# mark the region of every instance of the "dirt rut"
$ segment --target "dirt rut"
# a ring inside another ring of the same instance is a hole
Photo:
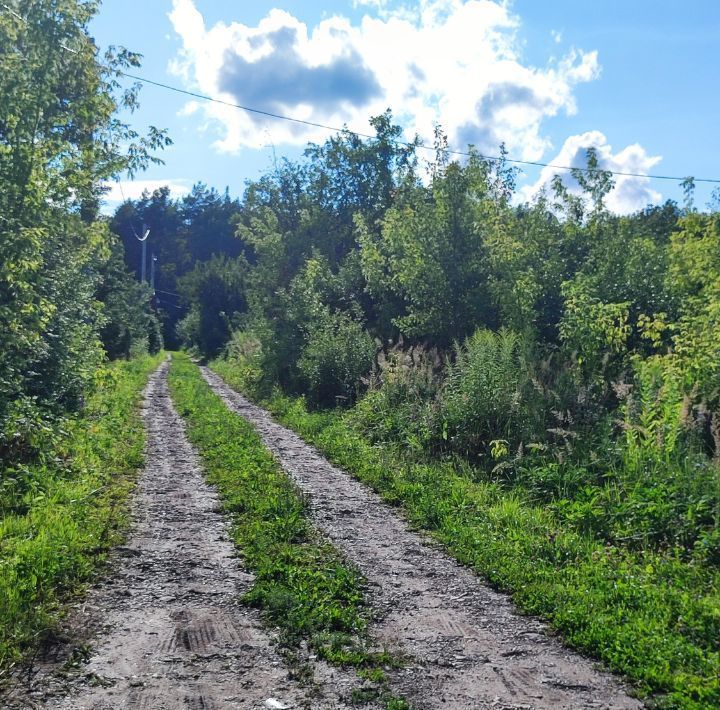
[[[593,662],[564,647],[538,620],[518,615],[508,597],[495,592],[422,536],[410,531],[407,524],[372,491],[332,465],[296,435],[273,421],[269,414],[229,388],[218,375],[204,367],[205,379],[233,410],[252,422],[265,442],[303,491],[310,495],[315,523],[362,572],[372,587],[372,602],[379,615],[372,631],[374,637],[411,657],[410,665],[393,678],[393,687],[411,700],[416,709],[548,708],[559,709],[596,708],[641,708],[642,704],[631,697],[618,679],[596,668]]]
[[[359,682],[338,672],[322,668],[326,683],[319,690],[294,683],[254,611],[240,606],[237,599],[252,584],[252,576],[241,569],[215,491],[203,481],[198,457],[184,435],[183,422],[173,408],[166,385],[167,362],[152,376],[146,390],[144,414],[148,436],[146,465],[133,503],[134,527],[126,546],[114,552],[119,557],[114,574],[90,592],[86,600],[71,616],[69,634],[82,637],[82,622],[102,630],[89,640],[91,651],[88,662],[76,673],[58,674],[58,662],[42,665],[30,687],[19,687],[0,703],[3,707],[117,710],[124,707],[158,710],[284,707],[293,708],[345,708],[339,697]]]

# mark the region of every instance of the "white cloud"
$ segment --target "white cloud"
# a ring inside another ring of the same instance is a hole
[[[380,11],[383,11],[387,8],[389,0],[352,0],[352,6],[357,9],[359,7],[371,7],[375,8]]]
[[[596,149],[600,167],[605,170],[646,175],[663,158],[659,156],[650,156],[642,146],[634,144],[614,153],[605,135],[599,131],[591,131],[569,137],[555,157],[549,161],[553,166],[586,167],[586,150],[592,146]],[[617,175],[614,178],[615,185],[605,201],[609,209],[620,214],[627,214],[643,208],[652,203],[659,203],[662,199],[662,194],[652,188],[649,178]],[[521,201],[531,200],[543,187],[548,187],[556,174],[560,175],[568,189],[575,194],[580,194],[580,188],[569,172],[550,167],[544,167],[535,185],[522,187],[517,194]]]
[[[104,184],[110,189],[103,195],[103,201],[111,203],[120,203],[126,200],[136,200],[141,198],[144,192],[152,193],[155,190],[167,186],[170,190],[170,197],[176,199],[182,197],[191,192],[191,186],[189,181],[182,179],[168,179],[166,180],[144,180],[122,181],[109,181]]]
[[[272,10],[255,26],[220,22],[209,28],[192,0],[174,0],[170,19],[184,46],[170,68],[193,88],[221,99],[322,124],[339,126],[345,123],[353,130],[371,132],[367,119],[390,107],[409,135],[416,133],[432,144],[433,125],[439,121],[448,134],[451,144],[460,147],[472,142],[480,151],[494,154],[503,140],[515,157],[537,161],[552,145],[542,130],[543,120],[561,113],[572,114],[577,110],[573,94],[575,85],[596,79],[600,70],[596,51],[572,50],[558,61],[550,60],[545,67],[530,66],[521,59],[522,46],[517,34],[520,23],[506,2],[486,0],[421,0],[411,9],[388,10],[384,0],[356,0],[356,4],[368,6],[368,12],[358,24],[336,15],[311,28],[283,10]],[[235,153],[243,147],[259,148],[267,142],[266,127],[275,143],[302,144],[327,138],[327,131],[262,117],[217,104],[192,105],[218,131],[217,149]]]

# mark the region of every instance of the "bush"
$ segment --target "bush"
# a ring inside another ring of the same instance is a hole
[[[436,398],[441,381],[436,373],[434,358],[421,348],[418,356],[411,352],[393,352],[381,366],[381,377],[374,379],[368,392],[358,403],[349,415],[353,425],[363,432],[374,443],[398,443],[420,452],[431,443],[433,422],[436,418]]]
[[[162,329],[159,320],[154,316],[149,316],[147,320],[147,334],[148,352],[153,355],[159,353],[163,348],[164,344],[162,334]]]
[[[351,403],[357,396],[361,379],[370,374],[374,361],[376,346],[373,340],[357,321],[342,313],[331,313],[326,311],[308,329],[307,340],[298,363],[299,370],[308,382],[308,392],[312,401],[320,405],[335,405],[339,399]]]
[[[197,344],[200,338],[201,323],[199,310],[194,304],[188,312],[176,325],[176,334],[185,348],[192,348]]]
[[[235,330],[232,335],[226,347],[223,360],[226,366],[233,370],[233,379],[244,393],[254,398],[260,398],[269,394],[273,383],[272,379],[263,367],[265,358],[261,340],[254,332],[245,330]]]
[[[485,453],[493,441],[503,441],[506,448],[513,449],[544,431],[536,420],[541,420],[541,412],[535,402],[539,399],[534,389],[526,359],[528,344],[519,334],[508,330],[494,332],[482,329],[477,331],[462,344],[455,345],[455,360],[449,365],[445,384],[440,396],[438,433],[451,449],[463,454]]]
[[[672,544],[688,552],[701,539],[707,541],[703,550],[710,551],[706,557],[712,559],[711,533],[718,530],[718,512],[720,508],[720,491],[717,464],[708,459],[702,450],[702,418],[710,416],[692,404],[692,399],[683,392],[684,373],[680,361],[673,354],[635,360],[634,386],[627,396],[622,408],[624,414],[621,458],[613,474],[615,484],[620,490],[619,500],[614,503],[613,524],[617,537],[634,539],[638,545]]]

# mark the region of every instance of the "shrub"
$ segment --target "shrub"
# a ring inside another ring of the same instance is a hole
[[[238,384],[242,391],[252,397],[259,398],[268,394],[272,384],[272,379],[264,368],[264,352],[261,340],[253,331],[237,330],[232,333],[231,338],[226,347],[224,355],[224,360],[227,366],[233,369],[233,378]]]
[[[419,354],[395,351],[381,364],[381,376],[373,379],[369,390],[349,415],[353,425],[363,432],[371,441],[387,443],[396,442],[415,450],[421,451],[431,443],[433,424],[436,418],[437,396],[441,381],[436,373],[434,358],[420,347]]]
[[[194,304],[188,312],[176,325],[176,334],[185,347],[190,348],[199,342],[200,336],[201,322],[200,311]]]
[[[449,365],[445,384],[440,396],[439,419],[440,436],[450,448],[463,454],[484,453],[491,442],[503,440],[509,449],[514,449],[543,431],[536,421],[541,413],[535,402],[538,397],[533,386],[526,357],[528,344],[522,336],[509,330],[495,332],[479,329],[461,345],[455,345],[455,360]]]
[[[361,379],[369,375],[373,365],[376,349],[374,341],[359,323],[346,314],[326,311],[317,318],[308,329],[307,340],[298,363],[299,370],[308,382],[308,392],[311,400],[320,405],[333,405],[340,399],[351,403],[357,396]]]

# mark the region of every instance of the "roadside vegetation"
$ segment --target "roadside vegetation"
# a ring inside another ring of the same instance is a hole
[[[124,263],[123,245],[99,212],[105,181],[124,171],[137,172],[156,160],[152,153],[169,143],[163,132],[153,128],[143,137],[117,118],[118,109],[137,106],[137,89],[121,90],[121,70],[139,65],[139,56],[120,47],[101,52],[88,33],[88,25],[100,5],[96,2],[56,2],[52,0],[9,0],[0,7],[0,349],[0,683],[12,664],[51,634],[64,600],[83,587],[123,527],[123,503],[142,458],[143,435],[138,413],[138,399],[149,372],[157,365],[162,343],[159,320],[150,307],[150,289],[133,278]]]
[[[179,411],[186,420],[188,436],[200,453],[209,481],[215,485],[233,522],[233,538],[246,567],[256,575],[253,587],[245,596],[245,602],[260,609],[265,622],[279,630],[281,647],[297,678],[312,683],[312,676],[308,676],[307,652],[334,664],[355,667],[366,682],[353,693],[356,701],[381,699],[390,710],[400,710],[407,706],[388,691],[384,668],[397,666],[400,661],[387,652],[373,647],[366,630],[373,611],[367,606],[363,578],[313,527],[308,515],[307,502],[264,445],[252,426],[242,417],[228,412],[227,406],[204,381],[197,366],[184,355],[174,355],[169,377],[170,389]]]
[[[79,592],[105,559],[105,553],[120,541],[127,521],[125,501],[134,484],[136,473],[143,463],[144,432],[139,410],[141,393],[149,375],[160,363],[162,354],[107,365],[96,374],[96,386],[81,414],[68,417],[61,426],[36,430],[36,436],[43,438],[42,453],[31,461],[5,465],[0,491],[0,682],[13,664],[52,635],[63,608],[62,604]]]
[[[485,471],[456,460],[434,462],[412,457],[401,446],[374,444],[356,428],[353,411],[309,412],[304,400],[278,394],[261,401],[281,423],[292,428],[334,462],[379,492],[388,503],[401,507],[410,523],[433,534],[459,560],[468,565],[499,589],[510,592],[521,609],[549,620],[572,645],[602,659],[609,667],[631,678],[642,695],[661,693],[651,703],[663,707],[715,707],[719,701],[717,670],[720,666],[717,641],[720,630],[720,571],[715,566],[689,562],[676,553],[611,543],[577,524],[562,505],[543,505],[535,486],[490,479]],[[233,364],[217,360],[212,367],[230,384],[242,391],[246,387]],[[638,506],[616,490],[617,505],[611,510],[597,511],[598,516],[622,515],[622,507]],[[602,486],[586,494],[603,495]],[[546,493],[559,482],[546,482]]]

